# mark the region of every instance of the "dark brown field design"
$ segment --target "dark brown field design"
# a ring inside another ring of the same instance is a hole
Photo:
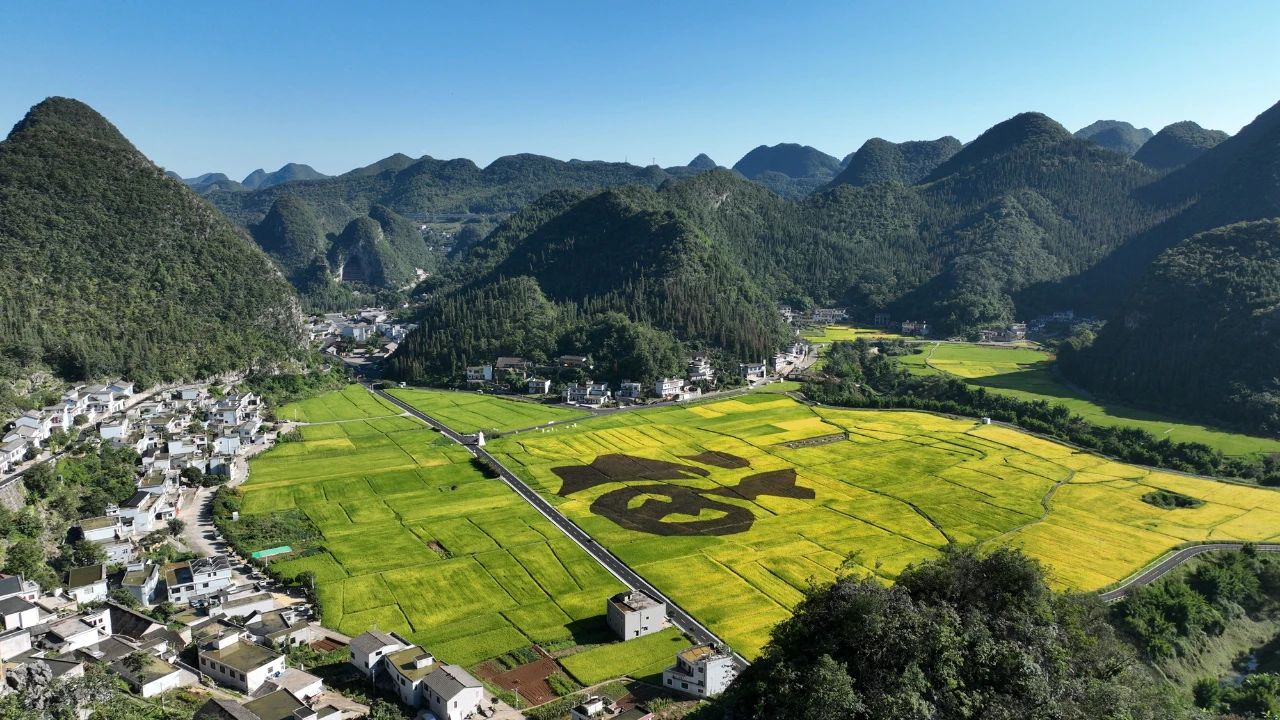
[[[755,516],[748,508],[718,500],[716,496],[753,501],[764,495],[800,499],[814,499],[813,489],[798,486],[795,469],[774,470],[747,476],[734,487],[724,486],[711,489],[695,488],[671,482],[709,476],[709,471],[699,467],[615,453],[599,456],[589,465],[556,467],[551,470],[563,481],[558,495],[566,497],[583,490],[610,483],[633,483],[604,494],[592,503],[591,511],[629,529],[662,536],[715,536],[746,532],[754,524]],[[710,451],[684,458],[727,470],[750,467],[749,460],[728,453]],[[706,510],[720,512],[719,516],[702,520],[667,522],[668,518],[676,515],[697,517]],[[637,498],[646,498],[638,505],[631,508],[631,502]]]

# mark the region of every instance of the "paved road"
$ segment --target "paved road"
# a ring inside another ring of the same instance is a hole
[[[435,428],[452,440],[468,448],[474,455],[490,464],[513,490],[582,548],[601,565],[631,589],[639,589],[666,603],[669,618],[675,626],[686,633],[697,642],[725,644],[721,639],[666,597],[551,505],[484,449],[468,444],[462,435],[385,392],[370,386],[370,390]],[[744,657],[734,653],[740,670],[748,664]]]
[[[1106,602],[1113,602],[1121,599],[1132,589],[1152,583],[1172,570],[1179,565],[1197,556],[1210,552],[1238,550],[1244,547],[1244,543],[1223,542],[1221,543],[1205,543],[1181,549],[1169,555],[1126,581],[1120,586],[1114,589],[1100,594],[1100,598]],[[1255,548],[1261,552],[1280,552],[1280,544],[1256,544]]]

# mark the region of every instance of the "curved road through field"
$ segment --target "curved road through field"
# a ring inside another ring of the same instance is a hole
[[[1157,580],[1183,563],[1197,556],[1211,552],[1237,550],[1244,548],[1244,543],[1234,542],[1221,542],[1200,544],[1181,549],[1165,556],[1144,570],[1126,580],[1117,588],[1098,594],[1104,602],[1112,602],[1120,600],[1134,588],[1147,585]],[[1280,552],[1280,544],[1255,544],[1254,547],[1260,552]]]
[[[484,449],[468,443],[465,436],[450,429],[438,421],[378,388],[368,385],[369,390],[431,426],[453,441],[465,447],[475,456],[488,463],[508,486],[555,525],[602,566],[631,589],[639,589],[666,604],[668,616],[675,626],[699,643],[727,644],[720,638],[665,596],[556,509]],[[748,663],[741,655],[734,653],[740,672]]]

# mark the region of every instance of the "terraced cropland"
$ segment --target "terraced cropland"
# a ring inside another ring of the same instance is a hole
[[[965,379],[969,383],[1025,400],[1041,400],[1064,405],[1072,412],[1100,425],[1138,427],[1158,437],[1180,442],[1199,442],[1218,449],[1229,456],[1280,452],[1280,440],[1239,434],[1193,423],[1179,422],[1162,415],[1118,404],[1090,399],[1057,378],[1049,368],[1054,356],[1041,350],[955,343],[923,346],[923,353],[901,357],[900,361],[911,371],[919,374],[944,373]]]
[[[277,415],[280,419],[311,423],[367,418],[392,416],[401,414],[401,409],[370,393],[359,384],[351,384],[341,391],[327,393],[298,402],[289,404],[279,409]]]
[[[749,394],[735,399],[614,414],[567,426],[503,436],[486,448],[610,550],[748,657],[758,654],[774,624],[787,617],[810,583],[827,583],[843,572],[870,574],[889,582],[908,564],[937,554],[948,542],[1015,545],[1044,562],[1056,587],[1090,591],[1116,582],[1181,542],[1209,539],[1265,540],[1280,534],[1280,493],[1131,467],[1002,427],[914,412],[814,408],[775,394]],[[1204,500],[1199,508],[1160,509],[1141,500],[1155,488]]]
[[[534,642],[554,645],[607,639],[603,616],[605,599],[623,586],[499,480],[487,478],[472,464],[469,453],[416,420],[406,417],[361,418],[380,403],[357,385],[372,404],[350,391],[326,395],[282,410],[282,414],[341,420],[342,407],[351,421],[301,426],[302,441],[283,443],[252,460],[242,508],[245,516],[300,508],[323,533],[323,552],[276,564],[284,574],[314,571],[325,624],[352,635],[373,627],[400,632],[447,660],[468,666]]]
[[[394,389],[387,392],[460,433],[473,433],[479,431],[492,433],[532,427],[550,422],[588,417],[590,413],[564,407],[543,405],[532,402],[471,393],[418,389]]]

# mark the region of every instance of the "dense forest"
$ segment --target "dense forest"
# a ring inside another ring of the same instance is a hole
[[[111,124],[85,104],[62,98],[51,98],[35,106],[0,145],[0,264],[5,279],[0,285],[0,349],[11,371],[46,365],[68,380],[120,375],[145,383],[271,364],[297,353],[301,338],[297,302],[280,272],[243,232],[136,150]]]
[[[1112,120],[1099,120],[1075,132],[1075,136],[1095,143],[1110,150],[1132,157],[1146,143],[1154,136],[1149,128],[1137,128],[1128,122]]]
[[[791,618],[776,627],[762,657],[749,666],[724,696],[703,710],[700,719],[752,720],[770,718],[804,718],[808,720],[1017,719],[1095,720],[1100,718],[1168,720],[1196,717],[1186,698],[1158,681],[1108,623],[1106,607],[1094,596],[1054,594],[1047,586],[1040,566],[1011,548],[985,553],[951,548],[937,560],[908,567],[889,588],[873,579],[843,578],[830,587],[812,590]]]
[[[1164,404],[1199,416],[1223,418],[1276,434],[1280,431],[1280,275],[1280,219],[1237,224],[1199,234],[1163,253],[1153,264],[1122,313],[1104,327],[1090,346],[1068,345],[1059,357],[1063,371],[1083,384],[1129,401],[1148,402],[1158,397]]]

